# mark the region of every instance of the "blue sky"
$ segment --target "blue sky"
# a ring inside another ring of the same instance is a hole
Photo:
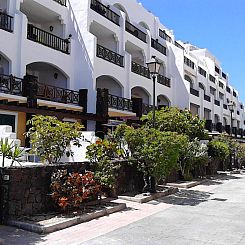
[[[221,62],[221,66],[225,72],[229,74],[229,83],[239,91],[240,100],[245,103],[245,0],[139,0],[147,10],[151,11],[154,15],[158,16],[163,24],[168,28],[173,30],[177,40],[187,41],[199,47],[208,49]]]

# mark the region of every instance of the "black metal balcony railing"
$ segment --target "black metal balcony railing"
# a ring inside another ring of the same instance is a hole
[[[164,31],[166,30],[163,30],[159,29],[159,36],[165,40],[169,42],[172,42],[172,38]]]
[[[214,104],[218,106],[220,106],[220,101],[216,100],[214,100]]]
[[[6,75],[0,74],[0,91],[1,93],[5,93],[15,95],[22,95],[22,79],[14,77],[15,76],[10,75]]]
[[[181,45],[176,41],[175,42],[175,46],[183,50],[184,50],[184,47]]]
[[[152,39],[151,40],[151,47],[157,50],[161,53],[165,55],[166,55],[167,51],[166,47],[160,44],[156,38],[156,40]]]
[[[132,108],[132,100],[109,94],[108,97],[108,104],[109,108],[113,108],[119,110],[130,111],[131,113],[133,109]]]
[[[67,6],[66,3],[68,1],[64,0],[53,0],[63,6]]]
[[[159,74],[158,77],[157,81],[159,81],[157,82],[165,86],[170,87],[171,87],[171,80],[168,78],[164,76]]]
[[[69,39],[63,39],[59,37],[45,31],[30,24],[28,24],[27,37],[30,40],[41,44],[54,49],[60,51],[64,53],[69,54]]]
[[[150,78],[150,73],[148,68],[141,65],[137,63],[132,61],[131,68],[131,70],[132,72],[147,78]]]
[[[117,65],[121,67],[125,66],[124,65],[123,63],[124,57],[98,44],[97,45],[97,57],[101,58],[112,63]]]
[[[130,33],[142,41],[146,43],[146,33],[145,33],[139,29],[135,26],[130,23],[131,22],[126,21],[125,23],[125,27],[126,31]]]
[[[13,17],[5,13],[0,12],[0,29],[2,29],[9,32],[13,32],[12,26],[13,18]]]
[[[191,88],[190,89],[190,93],[195,96],[199,97],[199,91],[195,89]]]
[[[117,25],[120,26],[119,22],[120,20],[120,16],[109,8],[109,6],[106,6],[99,2],[100,1],[95,0],[91,0],[91,3],[90,8],[99,14],[103,16]]]
[[[204,100],[208,101],[209,103],[211,100],[210,96],[209,96],[205,94],[204,95]]]
[[[51,101],[56,102],[64,103],[69,104],[73,104],[78,105],[79,103],[79,93],[80,92],[67,89],[57,87],[50,85],[45,84],[37,82],[33,84],[33,88],[35,88],[36,92],[36,96],[37,98]]]
[[[151,111],[153,110],[153,105],[151,105],[143,103],[142,106],[142,114],[146,115],[147,114]]]
[[[229,107],[225,104],[223,104],[223,108],[227,110],[228,108]]]

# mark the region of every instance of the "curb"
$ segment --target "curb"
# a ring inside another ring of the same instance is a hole
[[[54,232],[63,229],[82,223],[108,215],[117,212],[124,210],[126,208],[126,204],[125,203],[121,203],[113,207],[105,208],[99,211],[90,214],[86,214],[79,216],[71,218],[66,219],[65,221],[61,221],[53,224],[45,225],[40,225],[23,222],[22,221],[10,220],[7,223],[7,225],[14,226],[22,229],[40,234],[46,234]],[[0,245],[1,245],[1,239],[0,241]]]
[[[183,188],[188,189],[201,184],[205,182],[206,181],[208,180],[201,180],[199,181],[193,181],[185,183],[168,183],[165,185],[178,188]]]
[[[154,194],[152,194],[149,196],[144,197],[140,198],[128,196],[118,196],[119,199],[133,202],[142,203],[140,204],[144,203],[167,196],[175,193],[178,192],[178,188],[177,188],[172,187],[165,191],[159,192],[158,192]]]

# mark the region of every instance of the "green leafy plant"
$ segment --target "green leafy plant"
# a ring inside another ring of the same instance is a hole
[[[14,146],[13,146],[12,142],[10,142],[8,138],[1,138],[0,141],[0,155],[2,155],[2,167],[6,166],[5,165],[5,158],[10,158],[11,154],[11,151]]]
[[[21,149],[18,145],[14,145],[11,150],[9,156],[12,160],[11,166],[13,166],[14,162],[17,162],[21,167],[20,159],[24,156],[26,152],[25,149]]]
[[[49,163],[54,163],[58,162],[63,155],[71,156],[73,153],[69,148],[70,144],[72,143],[77,146],[81,146],[79,139],[81,138],[83,126],[79,123],[75,123],[63,122],[54,117],[49,116],[35,115],[32,119],[27,122],[28,125],[31,125],[31,127],[27,133],[26,136],[30,138],[30,142],[32,146],[32,152],[38,155],[43,161],[47,161]]]
[[[131,153],[131,159],[135,162],[137,162],[138,169],[146,175],[152,176],[158,179],[162,178],[168,175],[172,170],[177,168],[177,163],[180,153],[180,149],[182,144],[186,144],[187,137],[183,135],[179,135],[174,132],[162,132],[156,129],[140,128],[136,129],[129,127],[125,131],[125,139],[127,143]]]
[[[187,135],[190,139],[191,140],[196,138],[201,139],[206,139],[207,135],[205,131],[205,121],[201,120],[200,120],[198,116],[193,116],[189,110],[181,110],[177,108],[173,107],[163,107],[163,108],[157,111],[156,112],[156,126],[155,128],[160,130],[161,131],[166,131],[177,132],[178,134],[182,134]],[[152,129],[152,112],[151,112],[147,115],[142,117],[142,120],[146,122],[146,126],[147,126]]]
[[[211,160],[209,164],[210,169],[212,174],[216,173],[219,163],[221,163],[223,164],[225,160],[229,157],[230,154],[229,145],[221,141],[217,140],[213,140],[208,143],[208,154],[211,158]]]
[[[178,162],[179,164],[179,168],[184,179],[185,180],[191,180],[193,176],[192,175],[192,171],[198,168],[199,170],[203,169],[204,166],[208,164],[209,157],[208,159],[207,145],[203,144],[201,144],[199,140],[196,138],[195,140],[185,142],[188,144],[182,144],[181,147],[181,156]]]
[[[238,145],[237,150],[237,158],[240,164],[240,166],[245,166],[245,144],[242,143]]]
[[[111,138],[107,140],[100,140],[95,143],[87,147],[87,157],[93,165],[95,169],[95,179],[101,184],[103,189],[113,189],[115,183],[116,175],[117,172],[120,168],[120,164],[119,160],[122,159],[121,150],[118,143],[114,140],[112,142],[112,138]]]

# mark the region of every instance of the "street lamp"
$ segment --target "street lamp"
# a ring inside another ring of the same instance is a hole
[[[156,78],[159,73],[160,65],[161,65],[157,60],[155,56],[152,56],[152,59],[150,61],[146,63],[153,80],[153,128],[155,128],[155,102],[156,98],[155,93],[156,87],[155,89],[156,85]]]
[[[230,111],[231,115],[231,126],[230,135],[232,135],[233,123],[232,118],[232,114],[234,111],[234,104],[232,101],[229,105],[228,103],[228,107]]]
[[[231,115],[231,123],[230,136],[232,136],[233,127],[232,114],[234,112],[234,108],[235,106],[233,102],[231,101],[229,105],[228,103],[228,107],[230,111]],[[230,154],[230,166],[229,167],[231,171],[232,169],[232,151]]]

